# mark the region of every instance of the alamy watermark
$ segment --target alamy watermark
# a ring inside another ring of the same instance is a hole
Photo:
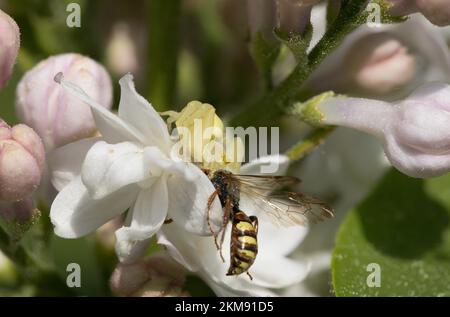
[[[171,150],[171,157],[185,162],[200,163],[207,165],[211,163],[222,163],[226,162],[241,163],[254,160],[257,158],[279,153],[279,127],[262,127],[258,128],[252,127],[245,128],[239,127],[226,127],[224,130],[218,127],[211,127],[203,128],[203,121],[195,118],[193,128],[179,127],[172,131],[172,138],[175,142]],[[279,167],[278,161],[274,160],[262,165],[260,171],[261,174],[271,174],[277,172]]]
[[[382,10],[380,5],[376,3],[369,3],[367,7],[366,6],[366,11],[369,13],[367,19],[367,25],[370,27],[379,27],[383,24],[381,22],[382,14]]]
[[[80,288],[81,286],[81,266],[77,263],[69,263],[66,268],[66,272],[68,273],[66,280],[66,283],[67,287],[72,288]]]
[[[69,13],[66,19],[66,25],[70,28],[80,28],[81,26],[81,7],[78,3],[72,2],[74,3],[69,3],[66,8],[66,12],[68,12]]]
[[[377,263],[371,263],[367,265],[366,271],[371,273],[367,276],[366,283],[369,288],[377,288],[381,287],[381,266]]]

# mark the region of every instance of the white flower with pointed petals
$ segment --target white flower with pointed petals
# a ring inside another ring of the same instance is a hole
[[[307,227],[280,228],[271,223],[266,215],[255,208],[245,200],[241,200],[241,207],[247,214],[257,216],[259,220],[258,241],[259,249],[255,262],[249,270],[253,277],[253,281],[245,274],[234,276],[226,276],[229,265],[229,244],[231,232],[230,224],[225,236],[223,247],[223,255],[227,262],[223,263],[217,250],[212,237],[203,237],[189,233],[175,223],[163,227],[158,233],[158,243],[165,245],[171,256],[188,270],[202,278],[218,296],[277,296],[276,291],[299,283],[307,276],[310,269],[309,261],[303,260],[293,260],[288,257],[297,247],[301,243],[307,232]],[[258,159],[242,166],[240,170],[240,174],[259,174],[262,166],[270,163],[280,165],[277,174],[284,174],[289,164],[288,158],[281,155],[273,155]]]
[[[53,151],[50,156],[49,162],[53,177],[53,184],[60,191],[52,205],[50,215],[56,234],[65,238],[76,238],[90,233],[111,219],[129,209],[124,226],[116,232],[117,241],[116,250],[121,261],[131,262],[141,255],[148,245],[150,239],[161,227],[167,218],[171,218],[176,224],[192,234],[203,235],[212,234],[206,219],[207,199],[215,189],[205,174],[195,165],[181,161],[170,153],[172,143],[165,123],[151,105],[136,92],[131,74],[120,79],[121,97],[117,116],[102,107],[86,95],[80,88],[69,82],[63,81],[62,74],[58,74],[55,78],[62,86],[87,103],[91,108],[97,127],[101,134],[100,138],[87,139],[66,145]],[[219,200],[215,199],[212,206],[210,223],[213,230],[218,230],[222,220],[222,212]]]

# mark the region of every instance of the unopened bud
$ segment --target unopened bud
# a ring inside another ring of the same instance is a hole
[[[0,120],[0,201],[13,202],[27,198],[35,191],[40,183],[41,178],[44,167],[45,153],[43,145],[38,135],[32,129],[22,123],[11,128],[4,122]]]
[[[21,120],[33,128],[41,137],[47,150],[91,136],[97,131],[89,106],[79,99],[75,98],[65,91],[54,80],[55,75],[60,72],[64,73],[65,78],[75,83],[100,104],[110,108],[112,104],[112,86],[110,77],[102,65],[87,57],[77,54],[64,54],[51,57],[41,62],[26,74],[19,83],[17,90],[17,100],[16,109]]]
[[[0,88],[4,87],[11,75],[17,56],[20,45],[20,32],[18,27],[15,21],[11,17],[1,10],[0,11]]]
[[[153,255],[149,258],[130,264],[119,264],[113,273],[110,282],[112,292],[120,296],[134,296],[155,297],[178,296],[184,296],[188,295],[182,288],[185,281],[185,271],[180,265],[172,260],[169,256],[164,253],[159,253]]]

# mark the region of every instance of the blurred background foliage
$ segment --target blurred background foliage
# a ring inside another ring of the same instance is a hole
[[[137,67],[134,73],[138,91],[149,98],[159,110],[171,109],[176,110],[184,106],[188,101],[196,99],[213,104],[218,110],[219,114],[225,117],[246,102],[254,98],[260,87],[256,70],[247,48],[245,12],[237,12],[231,8],[237,1],[219,1],[187,0],[181,2],[180,25],[161,25],[161,19],[153,19],[152,15],[159,15],[163,14],[155,1],[135,0],[131,2],[111,2],[106,0],[86,1],[77,1],[82,9],[81,28],[70,28],[66,26],[66,19],[70,12],[66,12],[66,6],[74,1],[66,0],[50,0],[46,1],[32,0],[1,0],[0,7],[17,21],[21,31],[21,47],[17,65],[13,77],[6,88],[0,92],[0,115],[10,123],[15,123],[14,108],[15,87],[23,74],[37,63],[51,55],[69,52],[81,53],[98,61],[107,67],[115,82],[123,75],[114,71],[108,61],[107,48],[115,27],[119,25],[126,25],[132,40],[137,48]],[[175,65],[171,59],[178,63],[177,78],[166,88],[160,88],[158,78],[169,67]],[[155,47],[165,41],[170,41],[166,48],[173,48],[173,56],[161,55],[165,50]],[[160,97],[155,90],[162,89],[167,96]],[[118,97],[118,84],[115,84],[115,96]],[[169,27],[180,27],[170,31]]]

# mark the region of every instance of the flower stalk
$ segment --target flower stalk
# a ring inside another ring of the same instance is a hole
[[[326,138],[335,130],[335,127],[329,126],[330,127],[317,128],[312,131],[309,135],[300,141],[287,151],[286,154],[291,162],[299,161],[314,150],[318,146],[323,143]]]

